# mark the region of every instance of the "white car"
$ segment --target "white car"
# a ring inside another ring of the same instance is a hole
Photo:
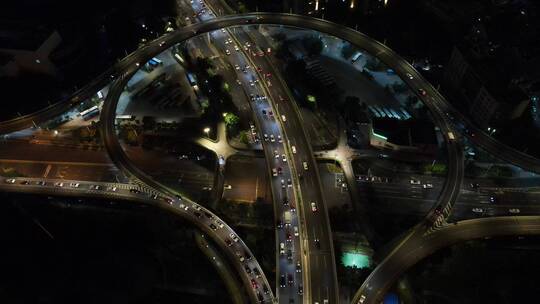
[[[366,301],[366,296],[365,295],[361,295],[359,301],[359,303],[364,303],[365,299]]]
[[[240,51],[239,47],[236,45],[234,47],[236,51]]]
[[[279,153],[276,149],[274,152],[274,155],[276,159],[280,157]]]
[[[229,235],[234,242],[238,242],[239,240],[237,236],[235,234],[231,233],[229,234],[231,235]]]
[[[515,214],[520,213],[520,209],[514,208],[510,209],[509,210],[510,213],[514,213]]]
[[[406,73],[406,76],[411,80],[415,78],[409,73]]]
[[[283,122],[286,122],[286,116],[285,115],[281,115],[281,118]]]
[[[303,165],[304,170],[308,170],[308,165],[306,161],[305,161],[302,163]]]
[[[16,180],[13,178],[9,178],[11,179],[6,179],[5,182],[10,184],[14,184]]]
[[[282,154],[282,160],[283,162],[287,162],[287,160],[285,154]]]
[[[433,188],[433,185],[430,183],[425,183],[427,184],[423,184],[423,188],[425,189],[429,189]]]
[[[275,142],[275,138],[273,134],[270,135],[270,140],[271,142]]]
[[[282,241],[280,244],[280,255],[284,255],[285,253],[285,245]]]
[[[237,64],[235,64],[235,69],[238,70],[240,69],[240,66]]]
[[[226,55],[230,55],[231,54],[229,50],[227,48],[225,51]]]
[[[298,227],[296,226],[294,226],[294,235],[298,237],[299,235]]]
[[[318,210],[317,207],[316,203],[315,202],[311,202],[311,208],[312,212],[316,212]]]
[[[416,185],[420,185],[422,183],[418,180],[412,179],[410,180],[410,184]]]
[[[293,154],[294,154],[298,153],[296,152],[296,148],[293,144],[291,147],[291,149]]]
[[[278,175],[277,170],[276,168],[272,168],[272,176],[276,177]]]
[[[283,142],[281,136],[279,135],[277,135],[277,139],[279,143],[282,143]]]
[[[473,208],[472,211],[476,213],[482,213],[485,211],[481,208]]]
[[[77,188],[81,185],[78,183],[70,183],[70,187]]]
[[[64,184],[61,182],[56,182],[54,185],[57,187],[63,187]]]

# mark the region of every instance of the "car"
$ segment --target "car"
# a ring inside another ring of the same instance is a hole
[[[361,295],[359,301],[359,303],[364,303],[366,299],[366,296],[365,295]]]
[[[289,248],[287,251],[287,260],[292,261],[293,257],[291,248],[290,250]]]
[[[226,55],[230,55],[231,54],[229,50],[227,49],[225,49],[225,51]]]
[[[212,223],[208,225],[211,226],[209,227],[213,230],[217,230],[217,226]]]
[[[257,292],[257,298],[260,303],[263,303],[264,301],[264,299],[262,295],[258,290]]]
[[[423,89],[419,88],[421,89],[418,89],[419,94],[423,96],[426,96],[427,94],[427,92]]]
[[[299,235],[299,233],[298,226],[294,226],[294,228],[293,226],[294,234],[297,238]]]
[[[226,242],[227,246],[231,246],[232,245],[232,241],[229,239],[225,239],[225,244]]]
[[[302,163],[304,170],[308,171],[306,170],[308,170],[308,165],[306,161],[303,161]]]
[[[282,241],[280,244],[280,255],[284,255],[285,253],[285,245]]]
[[[261,274],[260,270],[256,267],[254,267],[253,270],[253,272],[258,279],[261,275]],[[263,286],[263,290],[264,288],[266,286]]]
[[[302,271],[301,264],[299,260],[296,264],[296,272],[299,273]]]
[[[240,262],[244,262],[244,258],[239,251],[236,251],[235,253],[237,257],[238,257]]]
[[[234,65],[234,66],[236,70],[239,70],[240,68],[241,67],[237,64]]]
[[[295,212],[296,210],[294,203],[290,203],[290,210],[291,212]]]
[[[288,273],[287,276],[287,281],[288,285],[292,286],[294,284],[294,280],[292,274]]]
[[[102,186],[98,185],[91,185],[90,188],[92,190],[102,190],[103,188]]]
[[[303,295],[303,286],[301,283],[298,287],[298,293],[299,295]]]
[[[275,158],[279,158],[280,156],[278,151],[276,150],[274,150],[274,154]]]
[[[116,192],[117,191],[117,187],[115,186],[111,186],[110,188],[109,186],[109,191]]]
[[[201,213],[197,212],[194,212],[194,214],[197,218],[201,218],[202,214],[201,216]]]
[[[239,47],[236,45],[235,44],[234,48],[236,51],[240,51]]]
[[[269,110],[268,113],[268,114],[272,119],[273,117],[273,111]],[[258,80],[254,80],[254,82],[258,82]]]
[[[409,73],[406,73],[407,78],[411,80],[415,78]]]
[[[513,208],[509,209],[510,214],[511,213],[515,213],[514,214],[520,213],[520,209],[516,208]]]
[[[268,137],[269,139],[268,134],[264,133],[263,135],[264,141],[268,141]]]
[[[296,154],[297,152],[296,147],[293,145],[292,144],[291,149],[293,154]]]
[[[433,188],[433,185],[430,183],[425,183],[427,184],[423,184],[423,188],[425,189],[429,189]]]
[[[476,213],[482,213],[485,211],[481,208],[473,208],[472,211]]]
[[[283,222],[280,220],[279,219],[276,223],[276,227],[279,229],[283,228]]]
[[[46,182],[44,181],[38,181],[37,180],[36,185],[45,186],[46,184]]]
[[[141,191],[135,188],[131,188],[129,191],[132,193],[137,194],[141,192]]]
[[[282,274],[280,277],[280,287],[282,287],[282,288],[286,287],[286,282],[285,275]]]
[[[239,239],[234,233],[230,233],[229,235],[233,240],[234,242],[238,242],[239,240]]]
[[[277,168],[277,173],[281,175],[283,172],[282,168],[280,167]]]
[[[290,231],[288,230],[290,229],[287,229],[286,236],[286,240],[287,242],[291,242],[292,240],[292,235]]]
[[[210,213],[206,211],[204,211],[204,214],[207,218],[212,219],[213,217],[214,216]]]
[[[285,162],[287,161],[286,155],[284,154],[282,154],[282,161]]]
[[[316,203],[312,201],[311,204],[310,202],[312,212],[316,212],[318,209]]]
[[[224,226],[225,225],[221,222],[216,220],[216,222],[215,222],[218,226],[219,228],[223,228]]]
[[[474,189],[478,189],[479,188],[479,184],[477,183],[470,183],[470,187]]]
[[[319,249],[321,248],[320,243],[320,241],[317,237],[314,241],[316,248]]]
[[[252,256],[246,251],[244,251],[244,258],[249,261],[250,260],[252,259]]]
[[[20,184],[24,185],[28,185],[30,182],[26,180],[23,180]]]
[[[288,197],[284,197],[283,201],[283,205],[285,205],[285,206],[289,204],[289,202]]]
[[[168,197],[164,198],[164,199],[168,204],[173,205],[174,201],[170,198],[166,198]]]
[[[280,143],[284,142],[282,141],[282,137],[279,135],[277,135],[277,139],[279,143]]]
[[[421,183],[421,181],[413,179],[411,179],[410,182],[410,184],[416,185],[420,185]]]
[[[255,279],[251,279],[251,284],[253,288],[253,289],[257,289],[258,287],[258,285]]]
[[[16,180],[13,178],[8,178],[10,179],[6,179],[5,182],[9,184],[14,184]]]
[[[492,196],[490,196],[489,201],[491,203],[496,203],[497,201],[496,197]]]
[[[284,188],[285,188],[285,180],[283,179],[281,179],[281,187]]]
[[[278,174],[277,170],[275,169],[277,168],[272,168],[272,176],[276,177]]]
[[[271,142],[275,142],[275,138],[273,134],[270,135],[270,140]]]
[[[285,115],[281,115],[281,118],[283,122],[286,122],[286,116]]]
[[[263,285],[263,292],[266,294],[270,293],[269,292],[269,287],[268,289],[267,285]],[[256,268],[254,269],[257,269],[257,273],[258,271],[258,269]],[[259,275],[260,277],[260,272]]]
[[[290,178],[288,179],[287,180],[287,185],[288,187],[292,187],[292,182]]]
[[[265,109],[261,109],[263,110],[261,111],[263,115],[267,115],[267,111]]]
[[[229,190],[233,189],[232,188],[232,185],[228,184],[226,184],[225,186],[224,184],[224,189]]]

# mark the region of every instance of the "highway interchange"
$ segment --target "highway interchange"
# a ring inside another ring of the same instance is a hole
[[[445,184],[437,202],[424,221],[411,230],[376,268],[358,291],[353,302],[364,303],[376,303],[399,275],[419,260],[437,249],[459,241],[493,235],[524,234],[539,234],[538,217],[508,217],[477,219],[449,225],[444,223],[457,199],[463,179],[463,149],[459,140],[449,138],[448,133],[466,135],[482,147],[496,147],[500,145],[489,137],[482,139],[480,131],[468,126],[468,132],[455,127],[456,113],[450,112],[448,104],[409,64],[383,45],[353,30],[322,20],[293,15],[260,13],[241,16],[229,16],[194,24],[162,37],[146,45],[119,63],[115,71],[115,81],[111,87],[102,111],[101,118],[105,144],[112,161],[129,177],[141,184],[141,193],[132,193],[127,186],[117,186],[117,191],[111,191],[110,184],[102,185],[103,190],[88,189],[92,185],[76,181],[47,181],[47,185],[21,184],[24,179],[17,179],[13,184],[4,182],[1,187],[7,191],[16,191],[98,196],[105,192],[105,196],[142,201],[160,206],[185,217],[211,236],[233,261],[246,286],[251,286],[252,277],[245,272],[244,263],[251,268],[260,268],[255,258],[242,262],[236,253],[250,252],[242,241],[228,246],[226,241],[234,231],[222,221],[224,228],[214,230],[208,225],[214,221],[221,222],[214,214],[174,191],[158,183],[132,164],[118,142],[114,125],[117,100],[129,78],[138,70],[139,65],[175,44],[205,32],[217,33],[216,44],[224,49],[224,39],[233,38],[240,47],[252,40],[245,32],[214,31],[226,27],[247,24],[280,24],[313,29],[343,38],[375,55],[402,76],[410,73],[414,78],[402,77],[414,90],[424,89],[428,96],[422,99],[430,109],[438,125],[446,138],[449,155],[449,171]],[[278,289],[276,296],[282,302],[280,295],[287,295],[287,299],[294,297],[298,302],[313,303],[329,299],[330,303],[337,302],[338,292],[330,228],[321,192],[321,185],[312,151],[287,89],[283,82],[273,80],[271,89],[266,84],[254,86],[249,85],[250,80],[265,78],[253,68],[260,65],[277,77],[275,70],[264,57],[252,56],[236,51],[230,59],[238,65],[251,65],[250,73],[239,73],[247,89],[247,94],[267,95],[269,101],[251,103],[259,132],[282,136],[283,143],[262,140],[270,176],[271,169],[281,165],[283,172],[279,178],[272,178],[272,189],[276,216],[290,209],[292,204],[299,202],[297,214],[291,225],[300,227],[301,235],[290,245],[294,250],[294,263],[277,254],[279,268],[276,279],[279,287],[279,272],[292,272],[296,276],[295,289]],[[17,128],[28,127],[28,122],[45,120],[44,116],[53,115],[72,106],[72,99],[42,112],[5,125],[5,130],[12,131]],[[501,153],[499,157],[535,171],[537,160],[531,161],[511,149],[498,149]],[[258,289],[248,288],[252,301],[256,302],[261,286],[270,286],[264,274],[258,279]],[[301,275],[296,275],[294,269],[297,261],[301,261],[304,270]],[[286,239],[286,230],[277,231],[276,243]],[[274,302],[273,292],[263,294],[265,301]],[[282,177],[286,182],[290,177],[292,187],[282,188],[281,181]],[[298,285],[303,283],[305,288],[303,297],[297,295]],[[320,211],[316,213],[311,211],[311,201],[315,201]],[[262,113],[262,109],[274,111],[273,119]],[[212,217],[196,216],[197,211],[206,212]],[[79,183],[80,187],[68,187],[70,182]],[[289,199],[288,207],[283,204],[285,194]],[[308,171],[303,169],[303,162],[307,162]],[[291,146],[295,146],[297,152],[293,154]],[[273,157],[276,149],[280,157]],[[281,115],[286,115],[286,121],[281,120]],[[62,187],[54,184],[58,182],[63,182]],[[495,148],[485,148],[491,153]],[[315,239],[319,239],[320,245],[315,244]],[[317,227],[317,232],[308,227]],[[288,161],[283,162],[283,154]],[[297,177],[302,172],[302,179]],[[302,254],[305,249],[307,256]]]

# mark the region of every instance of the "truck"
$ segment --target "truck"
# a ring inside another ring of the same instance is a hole
[[[291,222],[292,216],[290,211],[285,211],[284,214],[284,222],[286,226],[290,226]]]

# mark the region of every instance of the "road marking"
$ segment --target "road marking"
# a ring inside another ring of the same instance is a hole
[[[253,200],[256,200],[258,196],[258,189],[259,185],[258,181],[258,177],[256,179],[255,196],[255,199]]]
[[[52,165],[50,164],[48,164],[45,171],[43,175],[43,178],[46,178],[50,171],[52,167]]]

